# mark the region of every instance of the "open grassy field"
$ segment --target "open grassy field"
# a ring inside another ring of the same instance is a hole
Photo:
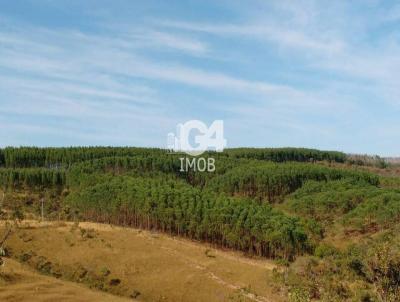
[[[202,244],[157,233],[139,230],[85,222],[78,225],[73,223],[39,223],[31,221],[23,223],[10,237],[7,245],[14,260],[7,259],[2,275],[11,277],[5,277],[0,284],[0,296],[9,301],[109,301],[124,301],[116,296],[132,300],[147,301],[282,301],[281,296],[272,288],[272,269],[276,266],[271,260],[246,258],[237,252],[217,250]],[[18,264],[15,259],[24,264]]]
[[[95,301],[104,302],[109,301],[114,302],[133,301],[128,299],[114,296],[106,293],[91,290],[79,284],[57,279],[40,274],[33,269],[12,259],[7,259],[7,263],[2,270],[0,281],[0,301],[8,301],[12,302],[27,301],[43,302],[48,301],[71,301],[84,302]]]

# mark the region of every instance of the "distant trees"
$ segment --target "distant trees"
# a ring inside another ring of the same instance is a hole
[[[342,185],[364,192],[378,191],[379,177],[369,173],[342,169],[336,169],[316,164],[316,160],[344,162],[347,156],[340,152],[322,151],[310,149],[281,148],[277,149],[257,149],[249,148],[229,149],[222,153],[206,152],[205,157],[214,156],[216,168],[215,173],[180,171],[179,154],[169,154],[163,149],[96,147],[46,148],[24,147],[0,149],[0,184],[5,189],[51,190],[61,195],[63,189],[71,194],[64,194],[55,208],[67,210],[68,217],[79,215],[84,219],[156,230],[207,242],[261,256],[283,258],[289,260],[310,250],[322,232],[318,218],[314,221],[308,211],[323,215],[341,212],[348,221],[383,221],[381,217],[395,220],[399,218],[398,193],[382,194],[376,199],[370,198],[365,202],[356,198],[346,204],[341,204],[341,197],[331,198]],[[289,211],[299,206],[299,211],[291,211],[301,217],[290,216],[272,207],[272,203],[279,202],[295,191],[290,197]],[[324,190],[333,195],[319,197],[317,190]],[[315,198],[310,200],[303,196],[308,189]],[[340,183],[336,188],[332,183]]]
[[[8,147],[0,150],[0,166],[16,168],[31,167],[39,167],[52,168],[69,167],[74,163],[106,157],[156,156],[165,155],[167,150],[162,149],[150,148],[120,147],[76,147],[54,148],[22,147],[17,148],[13,147]],[[253,159],[277,162],[294,161],[302,162],[325,161],[345,162],[347,156],[343,153],[334,151],[321,151],[313,149],[299,148],[238,148],[236,149],[228,149],[222,153],[209,152],[205,153],[219,158],[224,157]]]
[[[308,181],[299,189],[294,193],[288,197],[285,203],[287,210],[297,215],[314,219],[326,225],[332,224],[335,220],[342,223],[348,229],[357,230],[361,232],[376,231],[380,229],[388,229],[400,222],[400,190],[383,189],[372,185],[367,182],[353,179],[343,179],[340,180],[324,182]]]
[[[244,158],[262,160],[277,162],[295,161],[300,162],[329,161],[332,162],[345,162],[347,156],[345,153],[334,151],[322,151],[314,149],[300,148],[237,148],[235,149],[226,149],[223,154],[230,157],[237,158]]]
[[[115,176],[102,182],[77,191],[68,196],[68,204],[73,208],[77,208],[82,218],[97,221],[157,230],[190,238],[209,242],[220,246],[232,248],[261,256],[291,259],[296,255],[304,253],[309,247],[306,234],[298,219],[289,217],[265,204],[259,204],[249,199],[234,198],[216,194],[209,191],[195,188],[182,181],[175,181],[161,177],[141,178],[126,176]]]
[[[384,229],[389,228],[400,222],[400,192],[396,191],[384,190],[381,189],[375,196],[371,196],[365,200],[343,217],[343,222],[345,225],[349,225],[362,232],[375,231],[379,229]]]
[[[342,179],[346,178],[358,180],[362,180],[372,185],[378,185],[379,178],[369,173],[330,168],[317,165],[302,163],[288,162],[279,164],[268,162],[251,161],[240,165],[231,169],[222,175],[212,178],[208,181],[207,186],[214,191],[223,192],[233,195],[241,195],[268,201],[273,202],[298,189],[308,180],[325,181]]]
[[[386,168],[389,166],[389,162],[382,158],[376,155],[375,156],[363,155],[353,154],[351,154],[347,156],[346,162],[350,164],[362,166],[370,166],[380,168]]]
[[[0,184],[5,188],[21,188],[25,187],[28,188],[39,188],[55,186],[61,186],[65,184],[66,179],[65,170],[55,170],[40,168],[20,168],[16,169],[6,168],[0,168]]]
[[[55,148],[22,147],[16,148],[12,147],[8,147],[0,150],[0,165],[2,164],[6,167],[14,168],[35,167],[42,167],[54,169],[65,167],[69,167],[74,163],[98,158],[119,156],[151,155],[165,153],[165,151],[160,149],[126,147],[77,147]]]

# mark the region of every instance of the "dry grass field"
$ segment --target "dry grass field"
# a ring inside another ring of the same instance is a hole
[[[272,270],[275,266],[272,261],[247,258],[236,252],[217,250],[203,244],[162,234],[132,229],[92,223],[39,223],[31,221],[22,223],[9,239],[6,245],[13,260],[7,259],[2,273],[3,277],[0,286],[0,301],[111,301],[119,301],[119,296],[132,301],[250,301],[266,302],[283,300],[277,291],[272,288]],[[115,298],[110,298],[111,293]]]
[[[92,301],[106,302],[107,301],[116,302],[131,301],[127,299],[118,297],[105,293],[91,290],[81,285],[75,283],[57,279],[39,274],[27,266],[23,265],[12,259],[7,259],[7,264],[3,269],[0,281],[0,301],[8,301],[12,302],[29,301],[41,302],[52,301],[57,301],[61,302],[66,301],[87,302]]]

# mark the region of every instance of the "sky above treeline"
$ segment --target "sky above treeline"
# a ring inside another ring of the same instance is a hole
[[[66,1],[0,0],[0,146],[36,145],[41,146],[108,145],[166,147],[168,133],[175,130],[177,124],[194,119],[210,124],[215,120],[223,120],[227,146],[275,147],[292,146],[391,156],[400,155],[400,4],[396,1],[176,1],[70,0]]]

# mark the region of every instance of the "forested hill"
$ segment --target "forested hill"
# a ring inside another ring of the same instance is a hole
[[[315,164],[314,161],[343,162],[346,158],[344,153],[292,148],[270,149],[230,149],[222,153],[210,152],[204,155],[216,157],[216,169],[214,173],[189,171],[181,173],[179,157],[162,149],[97,147],[67,148],[43,148],[24,147],[1,149],[3,166],[0,170],[0,183],[4,190],[52,191],[62,199],[57,208],[69,217],[79,218],[165,231],[178,235],[211,242],[221,246],[238,249],[263,256],[289,259],[313,249],[313,243],[305,224],[298,218],[287,215],[271,206],[283,201],[286,196],[300,188],[308,181],[325,182],[346,179],[375,186],[380,182],[377,177],[368,173],[332,168]]]
[[[68,167],[72,164],[78,162],[105,157],[126,156],[136,156],[163,155],[168,151],[164,149],[127,147],[74,147],[52,148],[24,147],[14,148],[16,147],[7,147],[0,150],[0,166],[17,168],[18,167],[44,167],[48,168],[55,167]],[[255,159],[272,161],[276,162],[293,161],[300,161],[302,162],[328,160],[326,161],[346,162],[346,154],[334,151],[321,151],[313,149],[299,148],[237,148],[235,149],[227,149],[222,153],[213,153],[213,156],[223,157]]]
[[[396,175],[396,169],[376,167],[359,167],[357,159],[340,152],[297,148],[246,148],[228,149],[221,153],[207,152],[201,156],[215,158],[215,172],[181,171],[179,156],[163,149],[123,147],[86,147],[52,148],[21,147],[0,149],[0,183],[3,197],[2,204],[6,211],[0,214],[20,219],[24,214],[39,215],[43,199],[45,219],[86,220],[159,231],[199,241],[219,247],[239,250],[248,255],[278,259],[291,268],[290,262],[308,258],[305,272],[299,273],[299,267],[282,275],[284,285],[291,290],[299,289],[312,298],[320,290],[313,287],[317,277],[326,283],[321,284],[321,294],[328,295],[327,301],[344,301],[343,297],[356,297],[358,285],[367,289],[371,287],[382,297],[400,289],[394,279],[400,270],[400,259],[396,263],[400,248],[399,228],[400,220],[400,179]],[[399,267],[398,271],[385,271],[385,262],[395,268]],[[371,262],[371,254],[383,251],[388,254],[378,256]],[[378,274],[384,275],[388,283],[380,284]],[[357,238],[356,245],[350,245],[353,234]],[[339,287],[329,287],[332,282],[341,283]],[[365,240],[373,240],[366,245]]]

